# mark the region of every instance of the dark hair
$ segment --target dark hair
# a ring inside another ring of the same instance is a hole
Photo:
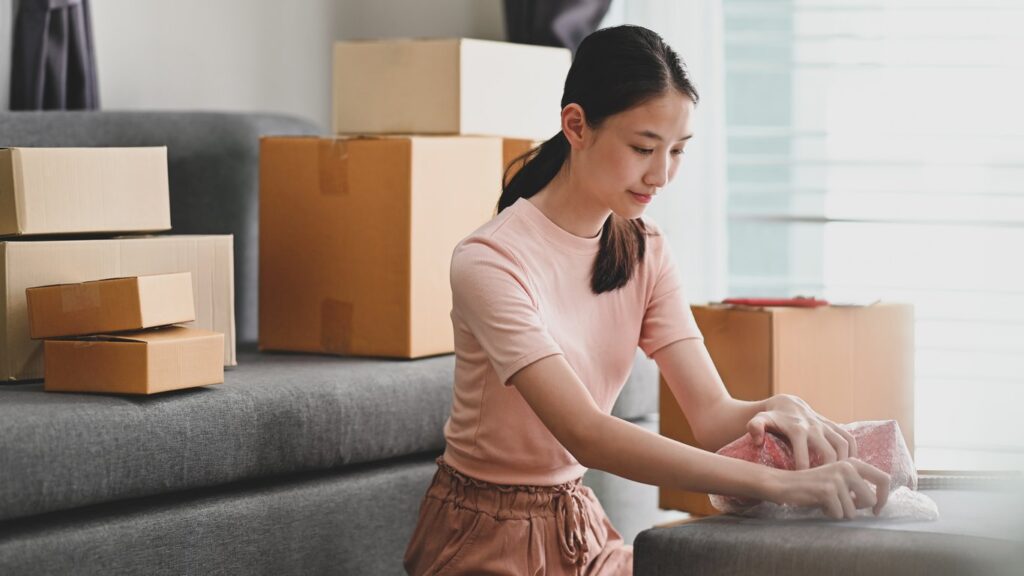
[[[571,103],[576,103],[584,110],[588,127],[597,128],[608,117],[635,107],[661,95],[673,87],[697,103],[698,96],[685,71],[684,64],[672,48],[655,32],[639,26],[624,25],[599,30],[584,38],[577,50],[566,79],[561,104],[562,108]],[[592,291],[596,294],[615,290],[627,284],[645,253],[648,231],[641,219],[624,219],[612,213],[603,225],[599,251],[594,264],[591,280]],[[497,211],[502,211],[520,198],[528,198],[536,194],[556,176],[569,157],[569,143],[560,130],[556,135],[512,161],[506,169]],[[510,174],[515,167],[520,168],[509,178]]]

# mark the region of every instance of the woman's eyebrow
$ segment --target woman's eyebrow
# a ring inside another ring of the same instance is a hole
[[[635,132],[637,133],[635,134],[660,141],[664,141],[664,138],[660,135],[650,130],[643,130]],[[677,142],[681,142],[692,138],[693,134],[689,134],[678,139]]]

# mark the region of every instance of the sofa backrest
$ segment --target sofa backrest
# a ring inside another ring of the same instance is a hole
[[[258,212],[259,138],[264,135],[299,135],[324,134],[323,130],[307,119],[273,114],[198,112],[152,112],[63,111],[59,112],[0,112],[0,147],[167,146],[172,232],[182,234],[234,234],[234,244],[236,329],[239,343],[255,343],[258,333]]]

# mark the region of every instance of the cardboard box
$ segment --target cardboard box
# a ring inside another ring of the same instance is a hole
[[[544,141],[540,140],[518,139],[507,138],[503,140],[503,159],[502,163],[503,171],[503,178],[505,175],[505,171],[508,170],[507,177],[511,178],[521,166],[518,162],[515,166],[511,166],[512,162],[522,155],[534,148],[539,147]]]
[[[194,321],[195,317],[191,272],[140,276],[28,288],[26,292],[30,337],[34,339],[85,335],[134,330]]]
[[[224,334],[203,330],[173,326],[153,330],[45,341],[45,371],[44,390],[49,391],[119,393],[126,394],[150,394],[173,390],[222,383],[224,379],[223,360]]]
[[[334,47],[333,98],[333,127],[336,134],[445,134],[484,135],[532,139],[548,139],[559,130],[562,91],[571,62],[571,55],[568,49],[472,39],[403,39],[337,42]]]
[[[914,308],[909,304],[879,303],[868,306],[829,306],[812,309],[801,308],[694,305],[692,309],[710,355],[730,394],[740,400],[759,400],[783,393],[799,396],[820,414],[836,422],[892,419],[898,421],[912,455],[914,447]],[[691,445],[697,445],[690,427],[663,377],[660,386],[660,428],[663,435]],[[689,511],[694,514],[717,514],[706,494],[665,489],[659,489],[660,508]]]
[[[38,379],[43,377],[43,343],[30,339],[26,295],[27,287],[83,282],[118,277],[191,272],[196,319],[192,326],[225,334],[224,362],[227,367],[235,365],[235,334],[232,236],[228,235],[170,235],[94,240],[38,241],[0,241],[0,295],[4,308],[0,313],[0,380]]]
[[[138,148],[0,148],[0,236],[112,232],[139,232],[162,231],[171,229],[166,146]]]
[[[490,218],[499,195],[502,149],[501,139],[468,137],[412,137],[337,139],[270,137],[260,141],[260,290],[259,345],[262,350],[284,350],[366,356],[413,358],[452,352],[454,339],[451,322],[450,261],[455,245]]]

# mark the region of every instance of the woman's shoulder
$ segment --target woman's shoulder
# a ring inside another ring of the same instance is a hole
[[[513,252],[515,234],[513,230],[514,210],[510,207],[499,213],[458,242],[453,251],[452,258],[452,265],[467,264],[482,260],[494,262],[514,262],[516,259]]]
[[[665,249],[668,240],[663,229],[654,218],[648,215],[642,215],[640,219],[644,228],[647,247],[649,252],[653,254],[658,254]]]

